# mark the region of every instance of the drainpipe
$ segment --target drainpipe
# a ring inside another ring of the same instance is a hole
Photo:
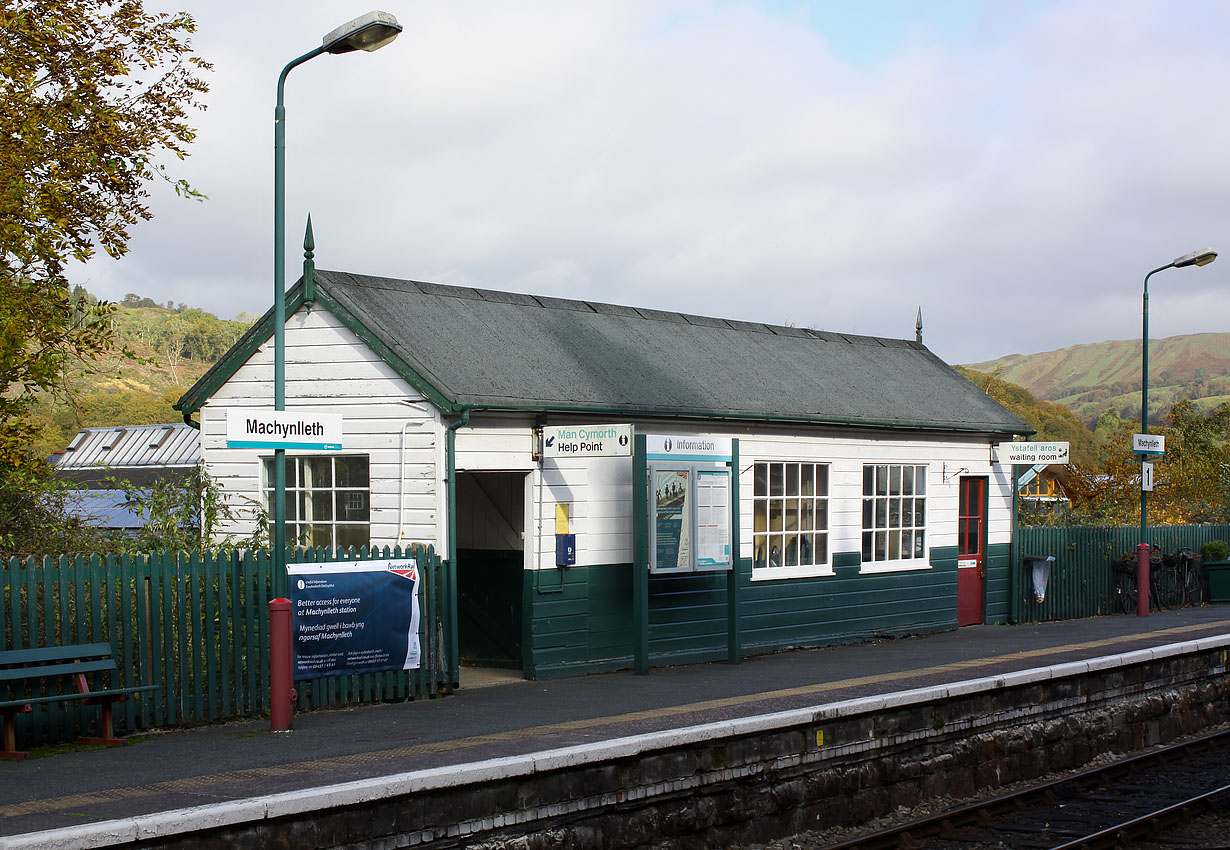
[[[446,603],[446,611],[448,615],[447,638],[447,653],[451,686],[454,690],[459,685],[459,656],[457,570],[456,469],[455,445],[456,431],[468,423],[472,410],[463,407],[458,420],[449,425],[446,432],[447,508],[448,561]]]

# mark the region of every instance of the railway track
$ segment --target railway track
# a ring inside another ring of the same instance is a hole
[[[823,850],[891,850],[1009,848],[1016,850],[1084,850],[1136,846],[1159,846],[1151,841],[1203,812],[1230,808],[1230,731],[1223,731],[1094,768],[1069,776],[831,845]],[[1186,843],[1176,839],[1162,838],[1167,847],[1230,847],[1230,835],[1221,834],[1219,844]]]

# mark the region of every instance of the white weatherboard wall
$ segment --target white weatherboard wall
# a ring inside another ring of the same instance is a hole
[[[442,550],[443,484],[443,427],[435,408],[329,312],[318,306],[310,312],[299,310],[286,323],[286,409],[342,414],[344,422],[343,455],[367,454],[371,485],[371,544],[394,545],[421,541]],[[260,502],[261,458],[273,455],[271,450],[226,448],[225,423],[228,409],[273,408],[274,345],[271,338],[217,391],[200,411],[203,454],[207,471],[220,483],[231,505],[237,506],[246,519],[222,533],[246,535],[256,528],[250,506]],[[313,452],[287,451],[288,458]]]
[[[988,478],[987,545],[1006,544],[1011,540],[1011,470],[993,463],[987,437],[834,431],[819,435],[762,425],[755,433],[690,429],[673,424],[637,426],[638,432],[738,438],[740,455],[741,559],[752,559],[753,463],[758,460],[804,461],[830,464],[830,553],[861,551],[862,519],[862,477],[864,464],[883,463],[925,464],[928,469],[928,548],[957,546],[958,482],[962,476],[984,476]],[[571,504],[570,531],[576,534],[578,567],[633,562],[632,469],[631,458],[545,459],[531,477],[530,528],[536,543],[526,565],[532,569],[555,568],[555,503],[564,502]],[[813,568],[790,573],[786,570],[774,572],[776,579],[824,573]],[[886,570],[883,565],[864,565],[864,571]]]

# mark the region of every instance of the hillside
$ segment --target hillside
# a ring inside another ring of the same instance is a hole
[[[181,416],[171,405],[251,326],[245,315],[236,320],[222,320],[204,311],[181,304],[161,306],[150,300],[130,293],[117,307],[111,320],[117,336],[117,348],[106,357],[72,368],[68,390],[63,398],[42,397],[32,412],[32,419],[43,427],[42,438],[32,446],[41,457],[63,448],[82,427],[165,423],[183,421]],[[124,356],[123,349],[128,349],[135,357]]]
[[[1090,428],[1108,408],[1123,418],[1139,418],[1140,409],[1140,340],[1125,340],[1085,344],[1029,355],[1014,354],[981,363],[967,364],[967,368],[1022,386],[1038,398],[1064,404]],[[1201,333],[1152,340],[1150,344],[1150,420],[1157,421],[1177,400],[1192,399],[1204,410],[1230,400],[1230,333]]]

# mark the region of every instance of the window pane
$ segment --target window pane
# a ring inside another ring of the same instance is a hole
[[[769,525],[771,531],[783,531],[783,500],[774,499],[769,501]]]
[[[875,559],[878,561],[886,560],[887,554],[887,532],[883,531],[879,531],[875,533]]]
[[[261,458],[262,472],[262,486],[266,488],[273,488],[275,485],[274,479],[273,458]]]
[[[771,535],[770,540],[769,565],[772,567],[778,567],[782,565],[782,547],[783,539],[782,535]]]
[[[917,466],[915,469],[915,493],[920,496],[926,493],[926,466]]]
[[[828,562],[827,539],[827,534],[818,534],[814,536],[814,564],[824,564]]]
[[[863,499],[863,522],[862,524],[864,529],[870,529],[874,528],[873,511],[874,500],[870,499]]]
[[[810,498],[801,500],[800,529],[805,531],[815,529],[814,522],[813,502]]]
[[[345,491],[337,493],[336,516],[339,521],[366,522],[369,518],[369,500],[367,491]]]
[[[826,465],[816,465],[816,491],[817,495],[826,496],[829,494],[829,467]]]
[[[799,551],[800,565],[811,565],[815,563],[813,556],[814,549],[813,540],[813,536],[809,534],[800,535]]]
[[[874,495],[874,487],[875,467],[866,464],[863,471],[863,494],[867,496]]]
[[[903,531],[901,535],[901,549],[903,557],[908,558],[912,556],[913,535],[913,531]]]
[[[332,510],[332,493],[328,490],[320,492],[301,491],[298,495],[300,512],[303,519],[309,521],[327,521],[333,519]]]
[[[799,464],[795,463],[785,464],[786,490],[786,496],[795,496],[799,495]]]
[[[761,569],[767,565],[767,538],[763,535],[754,535],[754,566]]]
[[[368,458],[360,456],[340,457],[335,459],[336,487],[356,487],[367,488],[369,484],[369,477]]]
[[[876,466],[876,495],[887,495],[888,487],[888,467],[885,465]]]
[[[901,498],[888,498],[889,507],[888,528],[901,528]]]
[[[873,546],[874,532],[867,531],[862,534],[862,550],[861,554],[863,562],[869,562],[873,560]]]
[[[919,527],[925,526],[925,500],[920,498],[915,500],[914,508],[915,518],[914,526]]]
[[[775,463],[770,465],[770,496],[782,496],[784,489],[784,465],[780,463]]]
[[[913,518],[913,506],[914,500],[910,498],[906,498],[902,500],[902,516],[901,521],[902,527],[911,527],[914,525]]]
[[[756,463],[754,475],[754,496],[768,496],[768,464],[764,463]]]
[[[332,488],[332,458],[300,458],[303,486],[306,489]]]
[[[767,522],[768,504],[766,500],[756,500],[754,503],[754,524],[753,531],[759,533],[764,532],[768,530]]]
[[[888,500],[885,498],[876,499],[876,505],[875,528],[885,528],[887,525],[887,504]]]
[[[894,465],[890,467],[889,477],[890,481],[889,488],[890,495],[901,495],[901,467]]]
[[[784,553],[785,559],[784,566],[799,566],[799,559],[798,561],[799,554],[798,539],[797,535],[785,535]]]
[[[888,532],[888,540],[889,544],[888,559],[893,560],[899,559],[901,555],[900,544],[900,535],[897,531]]]
[[[800,507],[798,499],[787,499],[785,502],[785,531],[795,531],[799,530],[799,523]]]
[[[369,544],[369,526],[365,524],[357,524],[353,525],[336,525],[337,545],[344,547],[361,547]]]
[[[914,558],[921,558],[925,557],[924,537],[924,531],[916,531],[914,535]]]
[[[314,525],[307,527],[307,545],[312,546],[332,546],[332,528],[328,525]]]
[[[800,464],[800,481],[801,495],[807,497],[815,495],[815,464]]]
[[[914,467],[907,466],[902,469],[902,493],[905,495],[913,495]]]
[[[815,528],[818,530],[827,530],[828,526],[828,504],[827,500],[818,500],[815,506]]]

